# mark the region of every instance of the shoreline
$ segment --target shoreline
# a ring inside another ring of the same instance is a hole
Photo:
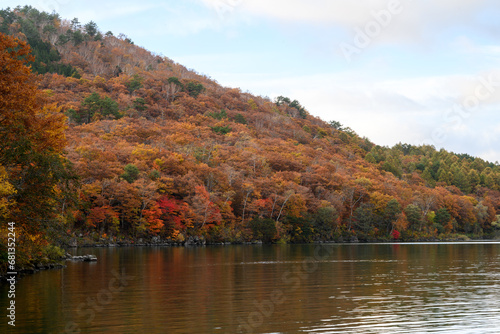
[[[309,245],[333,244],[344,245],[367,244],[428,244],[467,243],[491,243],[500,242],[500,239],[491,238],[466,238],[454,236],[455,237],[443,239],[436,238],[428,239],[406,240],[364,240],[360,241],[356,239],[346,240],[316,241],[309,243],[263,243],[262,241],[240,242],[230,242],[208,243],[203,240],[198,240],[198,242],[186,242],[182,243],[176,242],[158,241],[142,242],[97,242],[91,243],[85,242],[81,244],[71,245],[67,245],[64,249],[66,253],[65,257],[53,262],[35,264],[30,268],[22,268],[17,271],[16,280],[28,275],[34,274],[40,271],[66,268],[66,261],[85,262],[93,262],[99,260],[95,256],[90,254],[82,255],[73,255],[68,252],[72,250],[91,248],[109,248],[132,247],[199,247],[216,246],[249,245]],[[7,283],[7,278],[6,273],[0,273],[0,284]]]
[[[244,241],[230,242],[232,241],[218,242],[208,242],[202,237],[191,237],[182,242],[178,242],[154,238],[148,239],[140,238],[136,240],[126,240],[114,241],[106,240],[94,241],[87,239],[76,240],[74,239],[63,247],[64,249],[101,247],[123,247],[146,246],[181,247],[210,246],[243,245],[276,244],[355,244],[378,243],[424,243],[433,242],[437,243],[444,242],[490,241],[500,241],[500,237],[492,235],[474,236],[470,236],[463,234],[452,234],[439,237],[421,238],[410,239],[406,240],[402,239],[359,239],[355,235],[348,238],[339,237],[334,240],[319,240],[303,243],[293,243],[278,241],[266,243],[260,240]]]

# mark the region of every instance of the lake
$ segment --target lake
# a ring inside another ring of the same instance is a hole
[[[500,242],[484,243],[341,244],[307,245],[239,245],[184,248],[154,247],[96,248],[69,251],[75,254],[94,254],[99,258],[97,263],[68,262],[65,269],[45,271],[23,277],[16,285],[16,326],[14,331],[7,325],[6,310],[8,306],[7,285],[0,286],[0,306],[4,311],[0,332],[5,333],[423,333],[498,333],[500,326]]]

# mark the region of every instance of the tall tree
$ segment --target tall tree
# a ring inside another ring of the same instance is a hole
[[[55,206],[57,195],[57,185],[62,180],[69,180],[68,163],[61,155],[66,143],[64,132],[65,126],[65,117],[55,105],[48,105],[42,92],[38,90],[36,77],[26,63],[34,60],[30,53],[30,48],[26,43],[17,39],[0,33],[0,163],[6,170],[9,181],[15,189],[13,199],[16,204],[12,207],[8,217],[34,233],[38,232],[40,227],[55,217]]]
[[[93,21],[91,21],[84,25],[84,29],[87,34],[92,37],[96,36],[98,32],[98,28],[96,23]]]

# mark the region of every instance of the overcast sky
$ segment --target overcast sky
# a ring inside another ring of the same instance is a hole
[[[492,0],[269,0],[118,0],[44,0],[19,2],[2,0],[2,8],[28,4],[50,12],[55,10],[65,19],[77,17],[83,24],[93,19],[103,32],[125,33],[137,44],[211,77],[223,85],[271,98],[282,95],[299,100],[310,113],[327,121],[337,120],[378,144],[391,146],[399,142],[414,144],[426,143],[458,153],[468,153],[493,162],[500,161],[500,18],[500,2]]]

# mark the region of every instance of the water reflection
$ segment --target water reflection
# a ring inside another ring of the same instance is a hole
[[[500,243],[472,243],[468,244],[398,244],[235,246],[195,248],[152,248],[84,249],[79,252],[95,254],[100,260],[96,263],[68,263],[67,269],[44,272],[23,278],[18,284],[16,333],[62,333],[66,332],[99,333],[295,333],[497,333],[500,326],[499,263]],[[0,288],[0,308],[7,308],[6,286]],[[0,333],[8,329],[5,320],[0,326]],[[126,277],[120,286],[120,274]]]

